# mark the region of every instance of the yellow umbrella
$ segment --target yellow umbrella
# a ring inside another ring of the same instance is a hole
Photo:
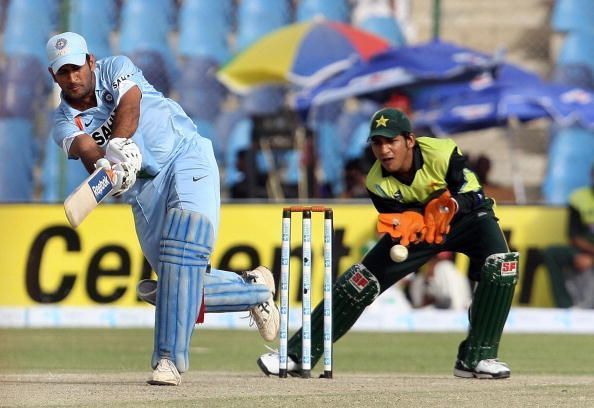
[[[297,23],[286,26],[267,35],[249,47],[220,69],[217,75],[220,81],[235,92],[243,93],[254,87],[263,85],[292,83],[301,86],[310,86],[347,67],[356,59],[367,60],[373,55],[388,48],[390,43],[378,36],[343,23],[332,21],[314,21]]]

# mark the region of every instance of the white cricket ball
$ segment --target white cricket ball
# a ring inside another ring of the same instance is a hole
[[[403,261],[407,259],[408,255],[408,250],[405,246],[398,244],[393,246],[390,250],[390,257],[393,261],[398,263]]]

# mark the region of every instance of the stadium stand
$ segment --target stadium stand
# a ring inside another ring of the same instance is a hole
[[[45,178],[41,181],[44,200],[60,200],[85,172],[79,162],[64,160],[62,151],[50,149],[54,142],[46,143],[49,132],[39,114],[40,107],[45,115],[55,100],[46,104],[51,82],[46,72],[45,44],[51,33],[68,30],[78,32],[86,37],[89,47],[97,58],[115,54],[126,54],[140,67],[147,78],[156,88],[179,102],[195,122],[200,132],[212,141],[221,164],[223,190],[230,190],[231,181],[237,182],[237,154],[244,150],[253,130],[253,118],[259,115],[274,116],[285,103],[286,88],[264,87],[241,97],[228,91],[215,78],[214,73],[238,52],[272,31],[296,21],[308,21],[318,18],[348,22],[382,36],[395,46],[404,44],[403,28],[396,18],[395,2],[387,0],[78,0],[0,0],[0,24],[3,48],[0,57],[0,119],[5,122],[3,128],[31,129],[32,134],[24,138],[33,144],[26,149],[36,151],[36,128],[41,135],[42,162],[33,162],[33,166],[43,166]],[[554,30],[566,33],[557,61],[552,77],[556,82],[592,89],[594,85],[594,57],[592,51],[594,11],[589,0],[556,0],[549,21]],[[344,163],[360,158],[365,149],[369,112],[362,110],[332,114],[312,124],[320,174],[324,175],[323,184],[336,186],[322,193],[331,196],[340,195],[342,181],[340,175]],[[282,152],[283,167],[279,169],[283,185],[292,186],[298,185],[300,163],[309,158],[301,151]],[[265,160],[257,157],[259,172],[268,172]],[[235,106],[228,104],[234,98],[241,102]],[[454,1],[461,7],[466,7],[466,2]],[[22,125],[33,120],[33,126]]]

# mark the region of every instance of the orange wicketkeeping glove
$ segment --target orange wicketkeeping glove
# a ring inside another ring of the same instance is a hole
[[[458,204],[452,197],[449,191],[447,189],[436,198],[429,201],[425,207],[424,215],[424,219],[427,229],[425,237],[426,242],[431,243],[440,244],[443,240],[445,235],[450,231],[450,223],[454,216],[458,210]]]
[[[412,242],[418,242],[424,239],[426,228],[422,214],[412,211],[407,211],[402,213],[389,213],[379,214],[377,228],[378,233],[386,233],[390,234],[392,238],[400,238],[400,244],[407,247]]]

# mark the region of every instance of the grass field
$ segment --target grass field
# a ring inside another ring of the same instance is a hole
[[[451,372],[457,346],[463,333],[373,333],[351,332],[335,346],[335,380],[266,378],[256,366],[255,359],[266,350],[256,331],[223,331],[205,330],[196,332],[192,343],[190,372],[185,373],[181,387],[151,387],[144,383],[150,374],[149,361],[152,349],[152,330],[103,329],[15,330],[0,330],[0,406],[259,406],[298,406],[307,403],[309,407],[340,404],[347,406],[456,406],[545,406],[594,407],[594,335],[575,335],[505,334],[500,351],[500,358],[509,363],[512,369],[512,379],[499,381],[455,379]]]

